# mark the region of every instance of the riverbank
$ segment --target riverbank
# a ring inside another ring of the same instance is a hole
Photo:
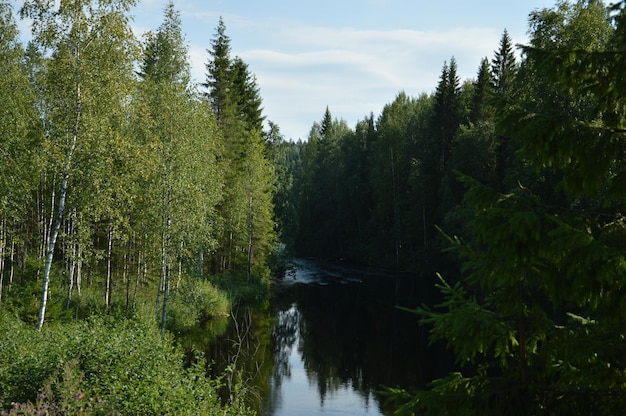
[[[161,338],[159,330],[150,318],[136,317],[132,319],[97,316],[81,321],[48,324],[40,331],[3,312],[0,316],[0,330],[5,336],[0,348],[0,414],[5,415],[78,415],[112,414],[173,415],[254,415],[240,396],[235,395],[230,403],[223,405],[218,394],[219,382],[206,376],[204,361],[200,360],[188,368],[183,367],[183,351],[175,345],[171,336]]]
[[[237,285],[231,284],[229,293],[205,279],[187,277],[170,291],[165,337],[155,318],[155,294],[146,289],[138,291],[131,303],[121,290],[115,291],[109,307],[103,307],[96,291],[86,288],[65,308],[55,299],[51,304],[47,324],[38,332],[33,324],[33,302],[15,292],[10,302],[5,302],[0,311],[0,333],[4,334],[0,347],[0,415],[77,415],[105,414],[180,415],[254,415],[254,411],[247,406],[243,392],[234,388],[227,401],[222,401],[220,394],[225,378],[207,374],[208,363],[204,356],[185,350],[178,337],[204,325],[213,327],[212,338],[226,330],[234,298],[240,299],[252,290],[235,292]]]

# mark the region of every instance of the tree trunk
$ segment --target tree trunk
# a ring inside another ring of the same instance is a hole
[[[75,113],[72,126],[71,137],[68,137],[66,142],[68,146],[66,153],[66,157],[62,177],[59,195],[58,208],[54,220],[54,224],[52,229],[47,247],[42,284],[40,304],[36,326],[37,330],[41,330],[44,322],[49,288],[50,274],[56,242],[62,223],[65,210],[65,203],[67,194],[72,158],[77,143],[82,107],[81,108],[80,59],[80,53],[77,49],[76,54],[77,66],[75,70],[76,81],[75,109]]]
[[[247,254],[247,259],[246,276],[247,282],[249,282],[251,275],[252,254],[253,248],[253,221],[254,217],[253,216],[252,204],[253,200],[251,195],[249,198],[249,225],[248,223],[249,229],[248,247]]]
[[[108,229],[107,236],[107,269],[105,289],[105,304],[108,309],[111,304],[111,299],[112,277],[112,256],[113,234],[112,225],[110,225]]]
[[[164,274],[163,278],[164,282],[162,315],[161,324],[161,335],[163,339],[165,335],[166,322],[167,318],[167,310],[169,298],[169,291],[170,281],[171,265],[168,250],[164,250],[164,256],[163,260],[164,264]],[[166,239],[164,243],[164,247],[170,247],[169,236],[171,224],[171,219],[168,214],[168,217],[166,223],[166,232],[165,232],[167,240]]]
[[[72,152],[73,148],[68,152],[65,169],[64,169],[59,196],[58,209],[55,218],[47,249],[43,275],[42,282],[42,287],[38,317],[36,325],[36,330],[41,330],[44,322],[48,296],[50,275],[53,258],[56,242],[63,218],[65,207],[65,202],[69,177],[69,173]]]
[[[176,288],[177,290],[180,286],[182,279],[182,254],[184,247],[184,241],[181,241],[180,246],[180,252],[178,256],[178,274],[177,279]]]
[[[133,239],[127,242],[127,248],[126,252],[124,256],[124,261],[123,280],[126,286],[125,303],[125,310],[127,311],[129,310],[130,300],[131,276],[129,272],[130,263],[133,261],[134,257],[129,254],[132,249],[134,253],[134,245],[135,241],[133,237]]]
[[[74,241],[75,237],[75,221],[74,221],[76,213],[74,209],[70,219],[68,222],[68,227],[67,231],[70,238],[70,255],[68,269],[69,269],[68,278],[68,285],[66,305],[66,309],[69,309],[71,305],[71,298],[74,285],[74,280],[76,265],[76,242]]]
[[[159,317],[158,315],[160,308],[160,298],[161,294],[164,290],[165,275],[167,270],[166,263],[166,233],[164,230],[162,233],[161,262],[161,270],[158,287],[156,299],[156,305],[155,316]]]
[[[164,338],[165,336],[165,332],[167,317],[167,309],[169,298],[169,293],[170,271],[170,264],[166,265],[166,270],[164,282],[163,301],[162,313],[161,326],[161,337]]]
[[[76,285],[76,291],[80,299],[81,293],[81,285],[82,275],[83,257],[83,253],[82,246],[79,244],[77,248],[77,255],[78,257],[76,273],[76,277],[75,281]]]
[[[7,234],[6,227],[6,220],[4,217],[0,223],[0,305],[2,302],[3,289],[4,275],[5,266],[6,246],[6,239],[7,241],[6,234]]]
[[[198,275],[201,277],[205,276],[204,275],[204,254],[203,249],[201,246],[198,252]]]
[[[10,262],[9,281],[8,292],[10,293],[12,289],[13,279],[14,281],[15,263],[15,241],[13,238],[11,241],[10,258]],[[26,253],[24,253],[24,258],[26,258]]]

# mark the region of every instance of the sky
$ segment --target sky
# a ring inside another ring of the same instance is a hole
[[[464,0],[289,0],[174,0],[174,6],[181,13],[182,27],[188,48],[193,81],[200,83],[205,81],[208,53],[220,16],[224,20],[227,35],[231,38],[231,55],[241,57],[257,79],[266,118],[277,124],[286,139],[306,139],[314,122],[321,121],[327,105],[334,118],[345,120],[351,128],[371,113],[376,117],[402,91],[411,96],[434,92],[443,66],[455,56],[461,81],[475,78],[482,58],[492,59],[505,27],[515,44],[527,42],[528,14],[533,10],[554,6],[556,0],[490,0],[475,2]],[[163,19],[163,11],[168,0],[139,0],[131,12],[134,16],[133,29],[138,36],[149,30],[157,30]]]

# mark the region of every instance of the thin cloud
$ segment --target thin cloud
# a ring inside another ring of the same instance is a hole
[[[242,16],[228,16],[225,20],[231,41],[233,55],[241,56],[256,76],[267,117],[278,123],[287,138],[305,138],[313,122],[321,118],[327,104],[335,116],[346,119],[351,126],[371,112],[378,114],[387,103],[391,102],[400,90],[413,95],[434,91],[443,63],[454,56],[457,61],[460,78],[464,80],[475,76],[481,59],[486,56],[491,57],[499,42],[501,30],[493,28],[460,27],[440,30],[364,30],[347,27],[338,28],[307,25],[280,19],[256,21]],[[212,34],[203,45],[191,43],[189,50],[192,66],[192,77],[198,82],[203,82],[206,75],[205,65],[209,57],[207,51]],[[183,15],[188,19],[196,19],[206,26],[208,21],[216,25],[216,14],[210,12],[194,13],[188,12]],[[236,40],[238,35],[255,40],[241,46]]]

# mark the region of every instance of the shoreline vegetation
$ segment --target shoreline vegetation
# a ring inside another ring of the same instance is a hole
[[[5,334],[0,349],[0,415],[88,415],[103,414],[252,415],[256,412],[248,406],[246,386],[235,384],[229,386],[229,397],[225,400],[222,393],[226,376],[232,381],[230,373],[211,377],[208,363],[195,349],[188,351],[183,347],[185,335],[203,326],[203,338],[219,336],[227,327],[233,302],[244,303],[266,296],[267,286],[257,286],[254,295],[248,285],[242,290],[230,279],[228,288],[220,289],[205,280],[172,291],[166,336],[162,338],[160,329],[154,316],[154,303],[147,297],[142,297],[131,311],[126,309],[122,298],[115,297],[112,306],[105,310],[88,301],[94,294],[87,289],[70,309],[60,311],[58,317],[53,306],[47,325],[40,330],[5,307],[0,313],[0,333]]]

